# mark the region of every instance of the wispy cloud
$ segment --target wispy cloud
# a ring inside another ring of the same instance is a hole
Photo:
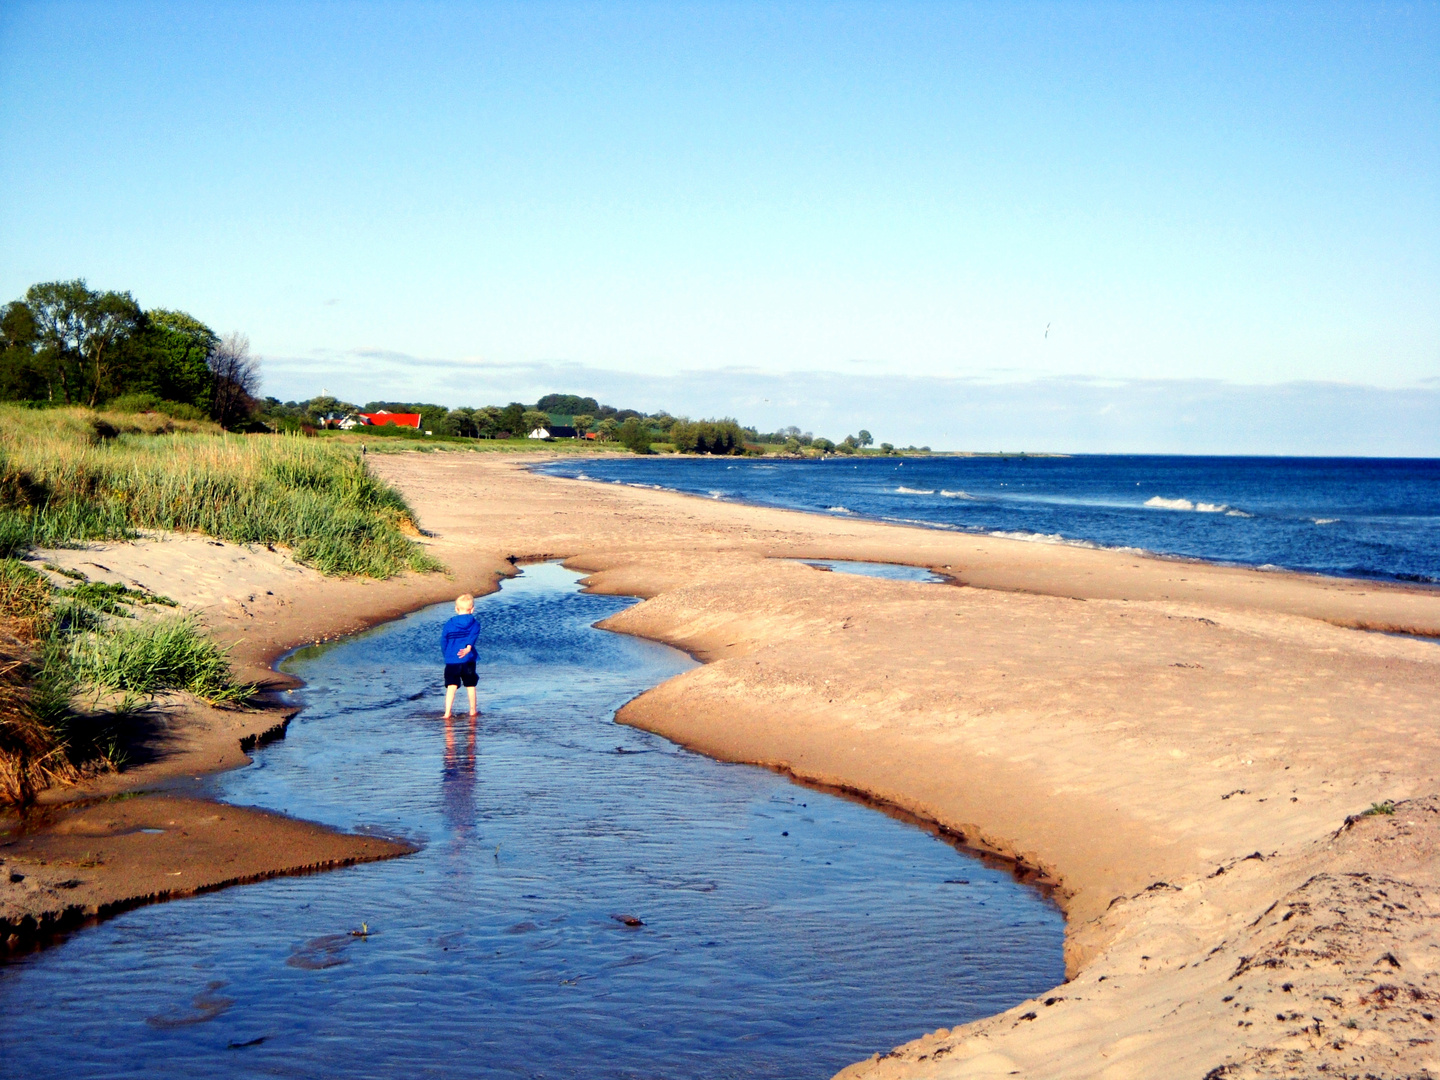
[[[1110,379],[1070,375],[1027,379],[907,377],[866,372],[771,373],[745,366],[651,377],[556,360],[520,362],[416,357],[378,347],[302,358],[267,358],[265,368],[269,392],[285,398],[308,398],[322,385],[348,400],[432,400],[454,405],[531,401],[553,391],[587,393],[614,405],[700,416],[732,415],[766,429],[792,424],[835,438],[866,427],[879,440],[952,449],[1107,452],[1440,456],[1440,379],[1402,390],[1328,381],[1246,385],[1211,379]]]

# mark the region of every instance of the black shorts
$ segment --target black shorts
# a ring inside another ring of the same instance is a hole
[[[478,681],[476,662],[472,660],[464,663],[445,665],[445,686],[451,686],[475,687]]]

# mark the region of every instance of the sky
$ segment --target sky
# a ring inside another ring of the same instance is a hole
[[[0,299],[37,281],[76,277],[250,336],[271,394],[483,404],[575,391],[634,408],[802,427],[835,438],[865,426],[881,440],[940,448],[1212,453],[1440,454],[1440,4],[991,3],[55,4],[11,0],[0,7]]]

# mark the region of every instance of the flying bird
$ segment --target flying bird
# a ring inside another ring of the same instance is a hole
[[[1044,338],[1048,340],[1048,335],[1051,324],[1048,322],[1044,334]]]

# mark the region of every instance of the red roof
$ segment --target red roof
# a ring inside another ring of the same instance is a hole
[[[421,414],[397,413],[391,413],[383,411],[369,414],[362,413],[358,415],[371,424],[377,426],[391,424],[419,429],[421,424]]]

